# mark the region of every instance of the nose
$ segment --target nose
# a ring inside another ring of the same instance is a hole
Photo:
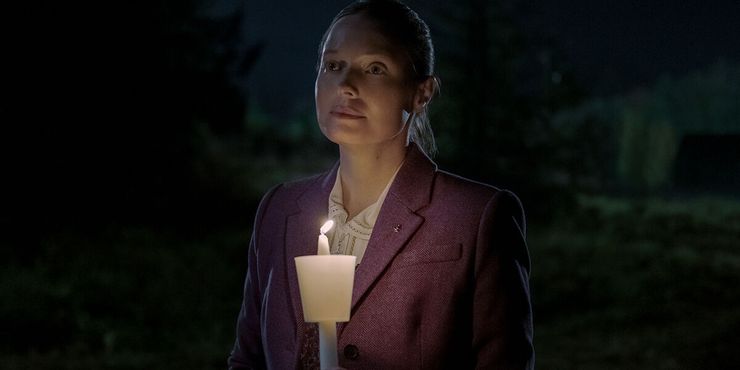
[[[339,82],[338,88],[338,92],[340,96],[349,97],[356,97],[358,94],[354,73],[351,69],[346,69],[341,78]]]

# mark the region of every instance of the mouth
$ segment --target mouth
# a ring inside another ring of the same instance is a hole
[[[339,118],[354,119],[360,119],[365,117],[362,113],[352,108],[344,106],[334,106],[330,112],[331,115]]]

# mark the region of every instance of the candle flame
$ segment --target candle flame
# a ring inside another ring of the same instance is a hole
[[[327,220],[320,229],[320,233],[323,234],[324,234],[330,230],[333,226],[334,225],[334,221],[332,220]]]

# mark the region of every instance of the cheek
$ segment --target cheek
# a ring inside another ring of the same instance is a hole
[[[410,89],[400,81],[394,80],[395,81],[390,81],[379,89],[382,93],[381,95],[387,105],[397,110],[409,110],[411,105],[413,93],[408,90]]]
[[[320,116],[324,110],[323,108],[327,100],[328,94],[328,86],[327,81],[323,78],[319,76],[315,82],[315,102],[317,114]]]
[[[318,76],[315,81],[314,91],[315,95],[315,99],[317,103],[321,99],[321,95],[322,95],[325,89],[324,87],[324,83],[323,79],[319,76]]]
[[[401,88],[396,87],[388,89],[382,89],[381,93],[377,95],[380,101],[382,102],[379,110],[384,112],[384,115],[389,118],[393,118],[395,120],[402,121],[402,116],[404,111],[408,111],[409,100],[407,95]]]

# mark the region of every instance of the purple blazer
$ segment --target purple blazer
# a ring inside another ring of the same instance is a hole
[[[528,281],[530,265],[526,243],[524,214],[518,198],[510,192],[461,178],[439,170],[434,163],[412,144],[382,206],[362,262],[356,270],[350,322],[337,325],[339,365],[347,369],[439,369],[462,368],[500,369],[533,369],[532,316]],[[279,185],[265,195],[258,209],[249,251],[243,302],[238,316],[236,341],[228,361],[230,369],[296,369],[301,367],[299,358],[306,328],[303,317],[294,261],[294,257],[316,253],[316,235],[327,214],[328,198],[337,174],[338,163],[329,172],[296,182]]]

